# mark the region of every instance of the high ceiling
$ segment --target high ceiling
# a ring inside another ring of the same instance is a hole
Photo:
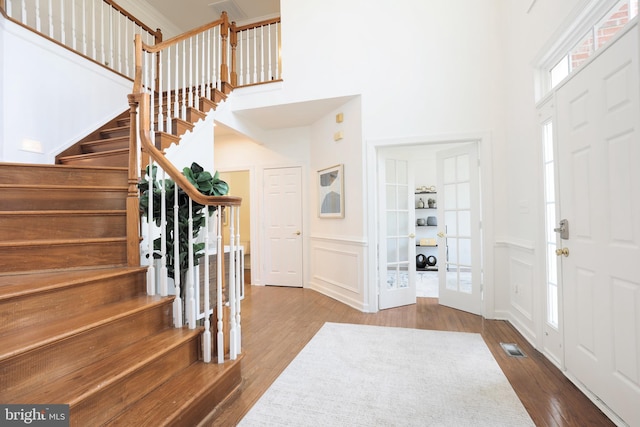
[[[280,0],[164,0],[148,0],[146,1],[183,31],[187,31],[196,27],[218,19],[223,11],[227,12],[231,21],[241,22],[246,21],[255,21],[259,18],[278,16],[280,12]]]
[[[226,10],[231,21],[235,21],[240,24],[254,22],[280,15],[280,0],[145,0],[153,7],[182,31],[186,32],[196,27],[217,20],[222,12]],[[351,97],[344,97],[295,103],[256,109],[245,110],[237,113],[263,129],[273,129],[308,126],[334,109],[348,101]],[[217,135],[234,134],[234,131],[220,124],[215,131]]]

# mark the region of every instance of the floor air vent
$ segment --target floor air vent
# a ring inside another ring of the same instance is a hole
[[[526,357],[526,356],[518,346],[517,344],[511,343],[500,343],[500,344],[503,349],[507,354],[508,355],[512,357]]]

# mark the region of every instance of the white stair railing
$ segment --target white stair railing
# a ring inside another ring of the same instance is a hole
[[[282,79],[282,66],[280,52],[281,22],[279,17],[271,20],[263,21],[253,24],[237,27],[233,23],[230,29],[232,33],[232,48],[236,51],[232,61],[232,84],[237,87],[274,81]]]
[[[174,325],[181,328],[184,322],[188,328],[203,327],[203,360],[210,363],[214,345],[218,363],[223,363],[225,358],[225,343],[229,343],[229,359],[235,360],[241,352],[241,301],[243,294],[243,249],[239,244],[239,198],[227,196],[207,196],[198,192],[196,182],[191,182],[166,159],[155,137],[160,132],[176,131],[174,123],[176,119],[194,122],[194,109],[202,112],[208,99],[216,102],[226,96],[221,90],[229,79],[224,52],[228,50],[226,14],[220,20],[161,43],[148,46],[136,35],[136,68],[133,98],[137,99],[139,107],[136,128],[140,130],[139,139],[148,159],[146,182],[157,182],[154,197],[149,197],[145,213],[147,234],[142,249],[143,259],[149,259],[148,293],[174,294]],[[222,212],[229,227],[229,245],[224,245]],[[173,290],[162,283],[172,272],[174,285]],[[169,240],[173,249],[171,266],[166,248]],[[173,216],[174,229],[167,230],[167,216]],[[215,316],[215,344],[212,335],[211,316]],[[180,222],[188,224],[186,231],[177,226]]]
[[[4,0],[5,14],[12,20],[94,61],[107,67],[120,74],[133,79],[136,67],[132,60],[133,48],[132,41],[137,34],[148,44],[155,44],[162,40],[161,31],[150,28],[111,0]]]

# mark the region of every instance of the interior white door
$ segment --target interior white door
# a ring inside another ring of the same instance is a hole
[[[302,287],[302,209],[301,186],[301,167],[289,167],[285,168],[264,169],[264,214],[265,248],[264,254],[265,264],[265,284],[269,285]]]
[[[561,260],[564,308],[565,360],[568,375],[584,385],[629,425],[640,425],[640,264],[640,131],[638,48],[637,26],[615,42],[558,90],[557,96],[560,205],[561,218],[568,219],[569,237],[563,241]]]
[[[379,308],[384,309],[416,303],[415,262],[416,251],[415,242],[415,216],[413,198],[413,175],[408,160],[390,158],[379,152],[378,171],[379,187],[381,190],[379,200],[380,204],[379,239],[379,276],[380,280],[379,299]]]
[[[480,209],[478,157],[477,143],[473,142],[458,147],[437,152],[437,168],[438,244],[439,304],[477,314],[482,313],[481,262]]]

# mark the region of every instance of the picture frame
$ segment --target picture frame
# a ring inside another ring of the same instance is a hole
[[[344,193],[344,164],[339,164],[318,171],[318,214],[320,218],[344,218],[345,214]]]

